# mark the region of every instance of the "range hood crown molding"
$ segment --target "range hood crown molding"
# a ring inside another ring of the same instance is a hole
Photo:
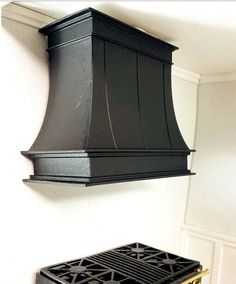
[[[171,75],[172,53],[177,47],[158,39],[91,8],[87,8],[41,28],[40,32],[48,37],[49,66],[50,70],[50,89],[47,109],[43,124],[36,140],[28,151],[22,151],[23,155],[32,160],[34,165],[34,175],[30,176],[30,181],[40,181],[76,183],[87,185],[174,176],[190,175],[191,173],[187,168],[187,157],[191,152],[184,141],[177,125],[173,105],[171,89]]]

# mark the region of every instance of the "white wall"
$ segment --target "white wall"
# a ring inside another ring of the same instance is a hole
[[[232,80],[233,76],[219,76],[210,78],[211,83],[202,83],[199,87],[197,120],[196,139],[195,147],[198,151],[194,154],[192,168],[198,175],[190,177],[190,183],[188,196],[185,222],[186,224],[183,228],[183,254],[188,257],[200,260],[203,266],[210,268],[211,274],[204,279],[203,284],[235,284],[236,274],[235,266],[236,248],[236,179],[235,172],[236,150],[236,81],[214,82],[214,80]]]
[[[193,159],[193,170],[197,170],[197,175],[190,178],[190,186],[186,216],[186,224],[217,232],[236,236],[236,177],[235,172],[236,150],[236,81],[232,82],[206,83],[200,85],[199,90],[198,116],[197,125],[196,142],[195,146],[197,151]]]
[[[28,177],[32,172],[32,163],[20,154],[20,150],[28,150],[34,140],[41,125],[45,111],[49,86],[47,56],[44,50],[46,46],[45,39],[34,28],[5,18],[3,22],[2,41],[5,47],[1,64],[3,84],[1,82],[1,110],[0,114],[1,132],[1,147],[2,151],[0,165],[1,178],[0,221],[1,226],[0,235],[0,255],[1,279],[1,283],[8,284],[33,284],[35,272],[41,267],[55,263],[84,256],[127,243],[138,241],[166,250],[179,253],[181,241],[181,225],[183,224],[188,182],[188,177],[183,177],[146,181],[133,182],[99,186],[83,189],[77,186],[60,185],[24,184],[21,179]],[[197,84],[175,77],[173,82],[175,107],[181,130],[188,143],[192,147],[194,132],[196,108]]]

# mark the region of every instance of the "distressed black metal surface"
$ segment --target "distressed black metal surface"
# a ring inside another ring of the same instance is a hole
[[[146,147],[149,148],[167,149],[171,149],[171,143],[168,132],[168,126],[166,122],[165,103],[165,97],[164,99],[165,91],[163,84],[164,76],[163,71],[164,63],[159,60],[150,57],[142,54],[138,54],[137,57],[138,62],[137,66],[138,86],[138,92],[140,108],[140,114],[141,118],[143,135],[145,139]]]
[[[105,79],[105,51],[104,40],[95,37],[92,39],[93,61],[93,99],[91,109],[91,116],[89,132],[87,139],[86,149],[95,148],[107,149],[111,148],[115,148],[115,143],[111,126],[110,119],[110,114],[108,98],[107,93],[107,84]]]
[[[173,172],[187,170],[187,168],[183,169],[182,164],[186,163],[186,157],[182,156],[167,156],[164,155],[160,156],[125,156],[121,157],[117,156],[103,157],[96,157],[76,158],[72,157],[66,158],[57,157],[49,158],[44,157],[35,159],[35,175],[63,176],[76,177],[99,177],[119,175],[152,173]]]
[[[173,176],[191,174],[187,169],[187,156],[191,153],[182,137],[177,124],[174,112],[171,90],[171,65],[172,51],[177,48],[171,45],[137,30],[97,11],[89,8],[62,19],[40,30],[48,37],[50,68],[50,89],[47,110],[43,124],[38,136],[29,151],[21,153],[34,162],[34,174],[30,179],[41,180],[84,183],[90,184]]]
[[[139,110],[137,78],[137,71],[136,52],[130,50],[126,48],[118,46],[116,44],[105,42],[105,64],[106,72],[105,76],[106,82],[106,88],[109,112],[110,120],[116,146],[119,149],[139,149],[146,148],[145,145],[142,133],[141,123]]]
[[[164,86],[165,105],[166,119],[168,130],[169,135],[171,143],[171,148],[174,149],[186,149],[188,148],[181,134],[176,120],[173,103],[172,97],[171,82],[171,67],[170,65],[165,63],[164,66]]]
[[[86,141],[88,135],[91,111],[90,112],[92,101],[92,56],[91,39],[87,39],[76,43],[76,44],[67,45],[60,49],[57,49],[50,52],[49,62],[50,72],[50,88],[49,99],[46,113],[42,127],[37,138],[31,148],[34,150],[58,150],[85,149]]]

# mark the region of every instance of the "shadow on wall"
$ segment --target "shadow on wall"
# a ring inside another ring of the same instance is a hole
[[[146,190],[152,190],[157,188],[157,184],[154,179],[153,181],[136,181],[121,183],[85,187],[77,184],[72,184],[56,183],[38,182],[40,183],[34,182],[26,182],[27,187],[36,192],[44,198],[49,200],[53,202],[59,202],[69,200],[73,200],[79,199],[79,200],[91,198],[105,198],[109,193],[109,196],[116,196],[118,191],[122,191],[122,195],[131,194],[140,190],[142,191],[146,186]]]
[[[4,18],[2,16],[2,20],[1,24],[3,29],[4,29],[15,39],[22,45],[24,46],[24,48],[34,56],[40,58],[41,61],[43,55],[46,59],[47,57],[47,52],[45,51],[47,47],[47,41],[45,37],[41,34],[39,33],[37,28],[33,28],[29,26],[25,25],[23,29],[27,29],[27,32],[22,32],[22,25],[16,25],[16,22],[10,19]],[[41,37],[41,40],[39,40],[39,37]]]

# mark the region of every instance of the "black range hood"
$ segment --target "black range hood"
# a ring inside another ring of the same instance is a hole
[[[32,160],[34,165],[34,175],[30,176],[30,180],[67,182],[87,185],[164,177],[190,175],[187,165],[187,157],[191,152],[185,143],[179,130],[176,120],[172,101],[171,82],[172,53],[176,47],[149,35],[91,8],[88,8],[57,21],[39,30],[48,37],[48,47],[50,71],[50,87],[48,104],[44,121],[38,136],[29,151],[23,151],[22,154]]]

